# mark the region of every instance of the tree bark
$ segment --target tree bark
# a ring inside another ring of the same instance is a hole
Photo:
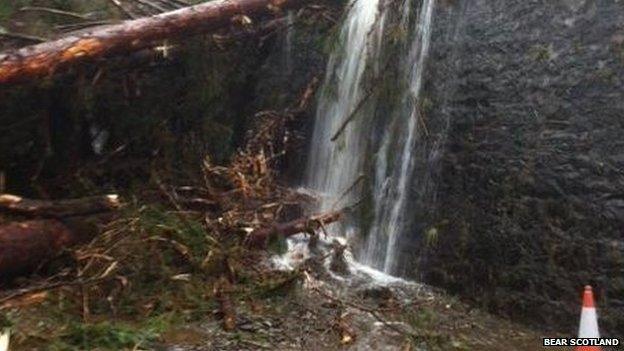
[[[125,53],[153,46],[156,41],[168,38],[180,37],[214,30],[236,22],[246,22],[249,16],[257,16],[268,15],[304,2],[307,0],[215,0],[209,2],[150,17],[127,21],[117,24],[103,26],[73,33],[60,39],[11,51],[0,53],[0,84],[7,84],[50,75],[73,64],[108,55]]]
[[[4,194],[0,196],[0,210],[3,210],[26,215],[49,217],[58,217],[81,216],[94,214],[111,211],[120,207],[120,202],[117,195],[106,195],[64,200],[40,200],[28,199],[13,195]]]
[[[21,274],[29,273],[35,270],[42,264],[57,256],[64,249],[90,240],[98,231],[98,223],[103,220],[100,215],[120,208],[120,201],[116,195],[97,196],[65,200],[42,200],[26,199],[14,195],[2,194],[0,198],[0,210],[38,217],[46,217],[50,219],[31,220],[0,225],[0,279],[8,278]]]
[[[248,246],[259,248],[266,247],[269,238],[273,235],[277,235],[286,238],[300,233],[319,230],[325,225],[338,221],[342,218],[344,210],[325,213],[324,214],[302,218],[285,223],[280,223],[267,227],[260,228],[253,231],[249,234],[246,241]]]
[[[5,225],[0,226],[0,276],[2,279],[20,274],[34,271],[41,264],[59,254],[63,248],[70,246],[76,242],[75,237],[69,228],[61,222],[57,220],[49,219],[51,220],[37,220],[21,222],[15,222]]]

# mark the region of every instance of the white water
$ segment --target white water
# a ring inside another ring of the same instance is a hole
[[[409,210],[407,205],[414,171],[414,155],[423,134],[419,111],[424,69],[429,49],[435,0],[405,0],[399,16],[400,25],[408,38],[397,61],[399,73],[406,78],[406,84],[397,81],[397,86],[404,86],[397,106],[393,106],[389,118],[383,118],[382,130],[377,130],[380,121],[375,109],[377,96],[368,92],[377,82],[378,75],[383,74],[380,58],[384,45],[384,31],[389,16],[387,7],[380,8],[380,0],[354,0],[342,26],[338,42],[330,57],[316,116],[307,174],[306,187],[322,197],[318,211],[352,205],[368,193],[372,195],[373,218],[367,233],[362,232],[364,227],[357,223],[351,226],[334,226],[329,229],[334,237],[359,238],[358,262],[348,257],[351,271],[362,273],[382,283],[396,279],[387,275],[396,273],[399,239],[406,229],[404,223]],[[296,257],[306,257],[308,253],[301,242],[294,240],[289,243],[290,252],[282,263],[286,264]],[[334,141],[331,140],[349,117],[352,119]],[[375,133],[381,135],[381,141],[375,142]]]
[[[390,275],[366,265],[360,263],[356,261],[350,251],[345,251],[345,259],[347,263],[349,271],[349,276],[347,277],[332,273],[330,269],[331,258],[327,257],[323,262],[324,266],[334,279],[338,281],[349,282],[357,281],[359,279],[363,279],[367,281],[371,281],[380,286],[401,285],[409,285],[413,283],[397,277]],[[288,242],[288,247],[286,253],[280,256],[274,256],[272,262],[276,269],[285,270],[293,270],[304,263],[304,261],[314,256],[319,257],[319,255],[310,252],[308,237],[302,234],[289,238]],[[345,238],[332,238],[337,240],[343,244],[347,244]],[[327,239],[320,245],[329,246],[330,244]],[[324,254],[329,250],[321,250]]]
[[[343,24],[337,46],[329,58],[327,72],[318,106],[308,169],[307,186],[323,196],[320,211],[349,203],[354,200],[353,191],[340,199],[340,204],[336,203],[344,192],[353,185],[362,170],[362,164],[366,153],[367,139],[362,137],[367,120],[366,116],[358,116],[355,121],[349,124],[336,142],[331,141],[333,135],[356,108],[365,95],[362,85],[364,70],[374,48],[369,47],[369,37],[377,16],[379,0],[355,0]]]
[[[398,123],[400,128],[389,128],[385,131],[382,146],[376,163],[374,195],[375,213],[374,222],[368,237],[362,260],[365,263],[391,273],[396,271],[398,237],[404,228],[404,217],[407,211],[406,204],[414,167],[413,154],[421,135],[419,108],[424,67],[430,44],[432,19],[435,2],[431,0],[422,0],[419,19],[416,23],[416,36],[409,51],[409,55],[403,64],[405,75],[409,77],[409,86],[403,97],[402,106],[399,110],[399,114],[393,123]],[[398,145],[392,142],[397,139],[404,140],[400,153],[400,157],[391,164],[392,160],[390,155]],[[407,26],[410,1],[406,0],[403,14],[402,23]]]

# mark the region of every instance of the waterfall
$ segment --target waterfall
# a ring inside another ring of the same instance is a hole
[[[424,133],[420,110],[424,68],[429,48],[435,0],[406,0],[398,10],[376,0],[354,0],[342,26],[337,43],[329,59],[327,71],[317,111],[308,166],[307,187],[321,195],[320,211],[351,204],[369,195],[372,207],[372,219],[369,224],[355,223],[353,228],[341,228],[360,237],[357,260],[364,264],[388,273],[396,273],[399,239],[406,229],[405,218],[409,211],[408,201],[412,184],[415,165],[414,158]],[[373,89],[389,89],[375,86],[379,75],[384,74],[380,58],[384,49],[387,19],[397,14],[388,11],[398,11],[398,25],[405,34],[405,42],[399,51],[397,72],[407,81],[394,83],[392,89],[400,92],[395,105],[381,112],[377,111],[379,92],[371,93]],[[364,176],[367,182],[359,182]]]
[[[336,45],[329,59],[328,66],[317,110],[309,161],[307,186],[323,196],[320,210],[326,210],[336,204],[337,197],[348,189],[358,177],[363,167],[363,158],[366,152],[367,142],[366,127],[367,118],[360,116],[350,123],[335,142],[330,140],[347,118],[351,115],[365,95],[362,86],[363,74],[372,51],[369,45],[369,37],[377,17],[379,0],[354,0],[342,27]],[[347,203],[354,198],[348,193],[341,201]]]

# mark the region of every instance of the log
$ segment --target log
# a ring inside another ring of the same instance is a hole
[[[248,235],[246,242],[248,246],[258,248],[265,248],[270,237],[276,235],[286,238],[300,233],[319,230],[323,226],[340,220],[343,216],[344,210],[340,210],[318,215],[300,218],[286,223],[278,223],[268,227],[265,227],[254,230]]]
[[[120,208],[120,201],[116,195],[95,196],[83,198],[63,200],[39,200],[29,199],[3,193],[0,197],[0,210],[26,215],[40,217],[50,217],[47,219],[31,220],[0,225],[0,279],[4,279],[34,271],[41,265],[60,254],[65,248],[88,241],[98,232],[98,223],[103,220],[100,215],[109,216],[108,212]]]
[[[95,196],[75,199],[61,200],[36,200],[23,198],[15,195],[3,194],[0,197],[0,210],[12,212],[26,215],[46,217],[54,217],[58,218],[63,217],[91,215],[114,210],[120,208],[120,202],[117,195],[113,195]]]
[[[150,17],[126,21],[120,23],[96,27],[70,34],[59,39],[6,52],[0,54],[0,85],[18,82],[51,75],[72,65],[108,55],[127,53],[153,46],[156,41],[207,32],[227,26],[237,21],[244,24],[249,22],[249,16],[258,16],[269,15],[282,9],[291,8],[306,1],[304,0],[216,0],[173,11]]]
[[[38,268],[42,263],[56,256],[65,248],[74,244],[76,239],[71,230],[58,220],[48,219],[46,220],[37,220],[21,222],[15,222],[0,226],[0,278],[2,279],[24,273],[31,272]]]

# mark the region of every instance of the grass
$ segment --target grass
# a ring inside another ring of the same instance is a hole
[[[130,348],[144,347],[148,346],[157,339],[160,334],[161,330],[148,327],[137,327],[121,323],[102,322],[95,324],[72,323],[69,327],[67,333],[51,344],[51,350],[74,350],[78,349],[89,350],[118,350]]]
[[[38,349],[48,344],[52,350],[120,350],[149,345],[157,342],[162,334],[179,322],[189,322],[205,318],[216,306],[212,298],[212,287],[210,274],[201,271],[200,266],[210,251],[216,249],[215,242],[198,222],[185,220],[156,206],[144,206],[131,208],[103,234],[91,244],[77,252],[77,256],[89,254],[107,256],[105,260],[79,260],[77,270],[87,277],[99,275],[104,270],[111,270],[111,261],[115,261],[110,280],[81,289],[60,289],[48,292],[43,302],[11,310],[12,319],[15,323],[15,335],[13,346],[18,350]]]
[[[135,204],[128,207],[122,217],[111,224],[106,231],[90,244],[76,250],[76,269],[84,280],[108,274],[108,279],[86,287],[73,286],[49,291],[42,300],[10,309],[11,321],[15,323],[13,345],[15,350],[49,349],[54,350],[123,350],[137,347],[150,348],[163,342],[163,336],[181,325],[187,325],[210,318],[219,305],[214,296],[220,280],[225,277],[234,282],[230,292],[232,300],[260,299],[287,293],[299,277],[299,273],[260,272],[248,262],[257,262],[255,252],[244,249],[237,234],[226,236],[213,232],[197,218],[190,218],[167,210],[161,206],[139,206]]]

